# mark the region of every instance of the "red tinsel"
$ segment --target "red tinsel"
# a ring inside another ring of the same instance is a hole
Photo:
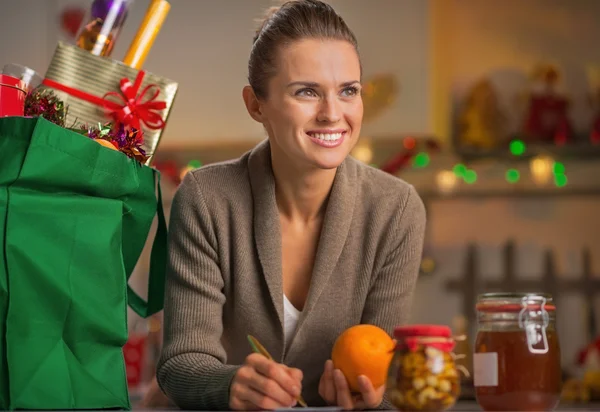
[[[391,174],[395,174],[404,169],[418,152],[416,148],[416,141],[412,138],[408,138],[410,143],[405,145],[405,150],[395,155],[381,166],[380,169]],[[425,142],[426,151],[432,153],[439,151],[440,147],[438,142],[432,139],[427,139]]]
[[[51,89],[37,88],[28,93],[26,97],[24,115],[28,117],[42,117],[64,128],[67,110],[67,109],[63,101],[58,98]]]

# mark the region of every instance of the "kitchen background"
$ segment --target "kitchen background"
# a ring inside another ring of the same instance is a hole
[[[330,0],[358,35],[364,70],[366,114],[362,140],[352,155],[415,184],[427,204],[429,220],[423,263],[410,321],[415,323],[445,323],[474,339],[474,300],[477,293],[494,290],[551,292],[557,301],[563,365],[567,376],[579,378],[596,365],[583,366],[581,351],[595,345],[598,334],[600,279],[600,52],[600,2],[593,0],[503,0]],[[179,182],[188,169],[239,156],[265,137],[261,127],[248,117],[240,93],[246,82],[246,65],[256,21],[273,2],[269,0],[171,0],[171,9],[143,68],[179,83],[179,90],[153,164],[162,171],[166,209]],[[52,57],[58,40],[73,42],[81,13],[91,2],[81,0],[2,0],[0,19],[0,63],[21,63],[43,74]],[[149,335],[143,342],[145,367],[139,377],[131,380],[132,387],[143,388],[150,376],[160,338],[160,318],[144,324],[131,315],[133,348],[137,337]],[[121,59],[148,8],[149,0],[135,0],[111,57]],[[147,272],[147,256],[142,257],[132,281],[141,293]],[[549,123],[535,121],[550,118]]]

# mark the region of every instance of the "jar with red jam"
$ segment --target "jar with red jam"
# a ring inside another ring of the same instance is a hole
[[[460,393],[460,381],[453,352],[455,342],[449,327],[437,325],[414,325],[405,327],[399,327],[395,329],[394,336],[397,342],[396,349],[388,370],[388,378],[386,388],[386,392],[390,401],[398,410],[415,411],[443,411],[454,405]]]
[[[477,402],[482,409],[488,411],[551,411],[558,405],[561,391],[561,368],[559,340],[556,329],[556,308],[550,295],[529,293],[491,293],[480,295],[476,306],[478,323],[478,328],[474,351],[474,383]]]

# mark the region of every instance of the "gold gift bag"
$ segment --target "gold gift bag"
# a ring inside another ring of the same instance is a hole
[[[44,87],[53,89],[55,93],[68,106],[65,127],[76,127],[83,125],[95,126],[99,123],[120,122],[142,130],[144,139],[143,148],[148,156],[148,164],[156,151],[178,89],[178,83],[142,70],[138,70],[112,59],[93,55],[87,51],[70,44],[59,42],[42,83]]]

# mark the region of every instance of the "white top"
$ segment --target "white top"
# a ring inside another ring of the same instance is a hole
[[[284,335],[286,346],[289,346],[290,340],[294,334],[301,311],[297,310],[284,293]]]

